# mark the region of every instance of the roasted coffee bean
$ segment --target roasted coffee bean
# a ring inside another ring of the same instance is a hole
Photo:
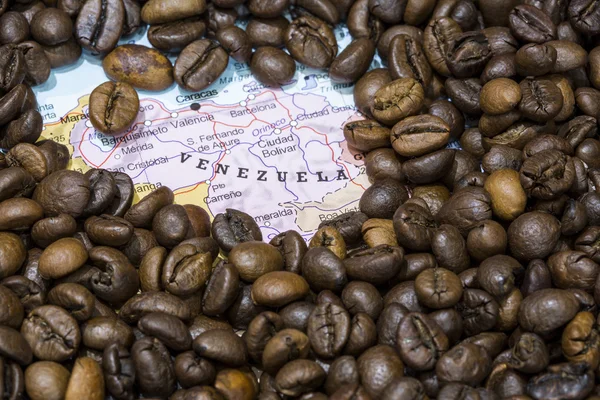
[[[440,74],[444,76],[451,76],[447,59],[447,53],[451,45],[462,32],[460,26],[452,19],[448,17],[443,17],[439,18],[432,18],[425,29],[423,39],[424,43],[423,48],[426,56],[433,69]]]
[[[83,343],[86,347],[102,351],[113,342],[124,346],[130,348],[135,339],[133,331],[129,326],[122,321],[114,317],[100,316],[89,320],[83,326],[82,339]]]
[[[123,1],[113,0],[86,0],[82,7],[75,23],[75,36],[81,46],[91,51],[99,53],[107,53],[114,49],[123,31],[123,27],[125,22],[125,10]],[[41,14],[39,12],[36,17]]]
[[[561,110],[563,105],[563,99],[562,94],[556,85],[551,80],[526,78],[520,84],[521,89],[523,96],[519,106],[519,111],[526,117],[537,122],[546,122],[556,117]]]
[[[286,30],[285,35],[285,44],[292,57],[298,61],[310,67],[317,68],[325,68],[330,66],[337,54],[337,41],[333,32],[327,24],[317,18],[308,16],[303,16],[292,21]]]
[[[477,385],[489,374],[491,367],[491,359],[485,350],[481,347],[475,344],[469,343],[460,343],[441,356],[439,361],[436,366],[436,371],[438,378],[441,382],[453,382],[462,383],[473,386]]]
[[[309,291],[309,285],[303,277],[294,273],[286,271],[275,271],[264,274],[257,279],[252,286],[252,299],[256,305],[275,307],[281,307],[306,296]]]
[[[232,250],[237,244],[249,241],[258,240],[262,240],[262,234],[254,219],[247,214],[237,210],[231,209],[227,209],[225,213],[216,215],[212,226],[212,235],[222,248],[227,252]]]
[[[103,356],[102,365],[106,387],[107,391],[116,398],[123,399],[133,397],[135,378],[135,369],[132,357],[129,351],[126,347],[115,342],[109,345],[104,349]]]
[[[218,31],[216,37],[216,38],[223,47],[232,58],[239,62],[248,62],[252,55],[252,46],[249,38],[245,31],[238,27],[234,26],[229,26]]]
[[[141,17],[144,22],[151,25],[170,22],[201,14],[206,10],[206,2],[203,0],[196,0],[191,2],[181,1],[151,0],[144,5],[141,11]]]
[[[184,48],[190,43],[202,37],[206,30],[206,23],[200,19],[194,17],[168,23],[150,26],[148,32],[148,40],[154,47],[160,50],[169,51],[179,50]]]
[[[312,348],[320,357],[327,358],[334,358],[340,354],[348,339],[350,334],[351,322],[350,316],[347,311],[340,307],[332,304],[327,303],[318,306],[314,309],[309,318],[307,332]]]
[[[530,260],[538,258],[544,258],[550,254],[558,241],[560,234],[560,225],[558,219],[547,213],[538,211],[534,211],[523,214],[513,221],[508,229],[508,237],[509,247],[512,253],[516,258],[524,260]]]
[[[359,206],[360,210],[370,218],[381,218],[388,219],[392,217],[399,206],[403,204],[408,198],[408,194],[404,185],[399,182],[392,179],[384,179],[376,182],[366,190],[360,201]]]
[[[457,36],[448,48],[446,56],[446,62],[449,70],[456,78],[469,78],[480,74],[488,61],[492,56],[492,51],[487,38],[482,32],[467,32]]]
[[[80,173],[73,171],[62,170],[52,173],[39,184],[33,194],[33,199],[39,203],[44,209],[46,216],[56,216],[63,213],[69,214],[75,218],[79,217],[83,212],[90,198],[90,181],[86,176]]]
[[[223,48],[215,42],[205,39],[201,39],[191,43],[184,48],[177,59],[173,71],[175,80],[182,88],[192,91],[199,91],[211,85],[223,72],[227,66],[228,60],[227,54]]]
[[[322,385],[327,375],[321,366],[313,360],[292,360],[284,366],[277,374],[275,378],[278,391],[289,396],[298,396],[308,391],[316,389]]]
[[[21,167],[28,171],[38,183],[48,176],[49,170],[47,162],[43,152],[37,147],[29,143],[19,143],[8,151],[6,155],[6,162],[9,167]]]
[[[172,315],[163,313],[151,313],[144,316],[139,320],[137,325],[141,332],[148,336],[152,336],[158,339],[169,348],[175,351],[183,351],[191,349],[192,341],[189,331],[185,324],[178,318]]]
[[[118,47],[107,55],[103,60],[103,68],[108,77],[116,81],[127,83],[136,88],[153,91],[161,91],[171,86],[174,80],[173,75],[173,68],[171,62],[163,54],[156,50],[144,46],[131,44],[127,44]]]
[[[246,32],[250,40],[253,47],[259,48],[265,46],[280,48],[284,46],[284,34],[290,22],[282,16],[267,19],[257,18],[251,18],[246,27]]]
[[[445,83],[445,89],[453,103],[458,109],[467,114],[477,116],[481,114],[480,100],[480,95],[482,88],[481,80],[475,78],[465,79],[448,78]]]
[[[19,118],[12,121],[7,125],[3,132],[4,136],[0,141],[0,146],[9,149],[21,143],[35,143],[39,138],[42,131],[43,125],[42,117],[38,111],[31,109],[21,114]]]
[[[396,124],[391,131],[392,146],[396,152],[405,157],[425,155],[446,145],[450,136],[450,131],[449,127],[441,118],[427,114],[417,116],[409,117]]]
[[[62,362],[73,356],[78,350],[81,339],[79,328],[75,319],[66,311],[62,308],[50,305],[46,305],[37,308],[30,312],[23,322],[21,329],[21,333],[30,346],[34,355],[40,360]],[[42,340],[48,336],[54,337],[52,341]]]
[[[331,79],[338,82],[354,82],[363,76],[371,64],[375,51],[375,47],[372,41],[366,38],[357,38],[334,59],[330,66],[329,73]]]
[[[362,78],[355,84],[354,91],[354,101],[357,108],[367,116],[371,116],[371,108],[373,108],[375,96],[378,90],[392,81],[391,75],[387,69],[379,68],[370,71],[364,74]]]
[[[22,14],[14,11],[9,11],[0,16],[0,34],[0,44],[18,44],[28,39],[30,31],[28,21]]]
[[[253,75],[261,82],[267,85],[276,87],[286,85],[292,82],[296,69],[296,65],[293,59],[285,52],[275,47],[267,46],[262,46],[257,49],[252,56],[250,66]]]
[[[141,393],[147,396],[151,396],[168,397],[176,388],[176,380],[174,368],[169,352],[162,342],[158,339],[150,337],[145,337],[136,341],[131,349],[131,353],[136,372],[135,379]]]
[[[31,34],[34,40],[43,45],[53,46],[54,45],[58,45],[67,41],[72,37],[73,27],[73,23],[69,15],[63,10],[55,8],[44,8],[35,14],[31,21]]]
[[[80,57],[82,53],[82,48],[72,36],[69,40],[60,44],[53,46],[41,45],[49,61],[52,68],[58,68],[74,64]]]
[[[376,285],[385,283],[397,275],[400,270],[404,254],[403,248],[386,245],[382,245],[352,253],[349,257],[344,260],[344,266],[349,277],[353,279],[365,281]]]
[[[462,295],[463,291],[462,285],[457,275],[451,271],[443,268],[431,268],[423,271],[416,277],[415,284],[415,290],[418,298],[421,303],[430,308],[439,309],[451,307],[458,303]]]
[[[210,330],[199,335],[193,342],[193,348],[196,353],[201,356],[221,363],[233,367],[245,365],[247,358],[247,351],[244,341],[232,331],[218,330]]]
[[[420,83],[411,78],[402,78],[389,83],[382,87],[375,93],[374,100],[371,110],[372,115],[380,122],[387,125],[393,125],[405,118],[416,114],[423,104],[424,95],[423,88]]]
[[[130,128],[131,124],[134,122],[139,110],[139,98],[137,93],[133,87],[128,83],[114,82],[106,82],[92,91],[90,98],[90,104],[89,108],[90,120],[96,130],[108,135],[115,135],[123,132]]]
[[[397,344],[401,358],[406,365],[419,371],[428,370],[432,369],[438,361],[442,354],[448,350],[449,346],[447,337],[437,324],[423,314],[417,313],[408,313],[401,321],[398,327],[397,337]]]
[[[511,29],[511,33],[518,39],[524,42],[544,43],[556,39],[556,27],[549,16],[541,10],[533,6],[524,4],[516,7],[512,10],[509,16],[509,25]]]
[[[32,400],[40,400],[44,399],[53,400],[63,399],[65,395],[70,376],[70,372],[62,365],[51,361],[37,361],[29,366],[25,371],[24,378],[24,383],[27,394]]]

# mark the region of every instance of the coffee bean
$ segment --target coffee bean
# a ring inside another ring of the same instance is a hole
[[[324,22],[315,17],[305,16],[296,19],[292,21],[286,30],[285,35],[285,44],[292,57],[296,60],[310,67],[317,68],[325,68],[330,66],[337,54],[337,42],[334,34],[330,27]]]
[[[0,38],[0,44],[18,44],[28,39],[30,31],[28,21],[22,14],[14,11],[9,11],[0,16]]]
[[[103,61],[103,68],[108,77],[116,81],[127,83],[136,88],[153,91],[160,91],[170,87],[174,80],[172,64],[166,57],[156,50],[144,46],[127,44],[120,46],[108,54]]]
[[[206,26],[205,22],[197,18],[190,18],[172,22],[150,26],[148,33],[148,41],[156,48],[165,51],[173,51],[181,49],[185,47],[192,42],[202,37],[206,30]]]
[[[415,80],[411,78],[403,78],[391,82],[381,88],[376,92],[371,110],[372,115],[380,122],[387,125],[393,125],[405,118],[416,114],[422,105],[424,96],[423,87]]]
[[[206,39],[202,39],[193,42],[186,46],[180,54],[175,64],[173,72],[176,81],[182,88],[192,91],[199,91],[211,85],[223,72],[227,68],[228,58],[227,53],[219,44]]]
[[[206,9],[206,4],[205,0],[196,0],[191,2],[181,1],[151,0],[143,6],[141,13],[141,17],[144,22],[151,25],[171,22],[193,16],[202,14]]]
[[[257,49],[252,56],[250,66],[253,75],[261,82],[269,86],[277,87],[286,85],[292,82],[296,69],[296,65],[294,61],[288,54],[277,48],[268,46],[262,46]]]
[[[33,400],[40,400],[45,399],[54,400],[63,399],[65,395],[70,376],[70,372],[62,365],[51,361],[37,361],[29,366],[25,371],[24,380],[25,389],[29,397]]]
[[[375,47],[369,39],[365,38],[360,38],[355,40],[334,59],[330,66],[329,73],[331,79],[337,82],[355,82],[364,75],[371,63],[375,53]]]
[[[113,82],[107,82],[97,87],[91,94],[89,108],[90,116],[90,120],[95,128],[101,132],[110,135],[121,133],[129,128],[137,116],[139,109],[139,99],[137,93],[133,87],[127,83]]]

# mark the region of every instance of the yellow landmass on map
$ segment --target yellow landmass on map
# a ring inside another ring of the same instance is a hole
[[[199,206],[206,210],[211,218],[212,221],[213,216],[204,200],[208,195],[209,186],[203,182],[202,183],[179,189],[175,191],[175,203],[184,205],[185,204],[191,204]]]
[[[342,188],[325,196],[321,201],[315,201],[304,203],[286,203],[281,205],[286,208],[291,208],[297,211],[296,223],[301,230],[305,232],[311,232],[315,230],[322,221],[332,219],[341,214],[347,211],[351,211],[358,208],[358,202],[364,191],[363,187],[367,188],[370,184],[366,174],[361,174]],[[344,207],[340,208],[340,204],[344,204]]]
[[[66,146],[69,150],[70,154],[73,154],[73,147],[70,143],[71,133],[77,123],[79,123],[83,114],[83,108],[89,104],[89,95],[79,98],[77,107],[72,110],[58,121],[44,125],[44,129],[41,135],[40,140],[46,139],[55,141]]]
[[[76,157],[71,159],[67,167],[67,169],[77,171],[83,173],[84,173],[91,169],[83,160],[81,157]]]

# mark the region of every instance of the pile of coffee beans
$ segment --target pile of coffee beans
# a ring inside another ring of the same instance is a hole
[[[212,0],[86,0],[0,1],[0,367],[2,398],[39,400],[70,399],[276,400],[481,399],[600,399],[600,169],[600,8],[595,0],[548,1],[532,0]],[[343,132],[351,148],[366,153],[366,172],[372,184],[360,199],[359,209],[322,223],[308,244],[299,232],[286,231],[266,242],[248,210],[229,209],[212,220],[199,205],[178,205],[171,189],[162,186],[134,205],[134,184],[126,174],[99,169],[83,173],[67,170],[69,149],[52,141],[38,141],[43,126],[31,87],[47,81],[51,69],[76,62],[83,49],[102,56],[104,69],[112,80],[98,87],[91,96],[90,119],[100,131],[113,135],[126,131],[140,106],[135,88],[163,91],[175,82],[187,90],[201,90],[216,80],[232,58],[249,64],[254,77],[267,85],[282,86],[293,78],[297,63],[328,70],[332,80],[354,84],[355,104],[366,118],[346,124]],[[148,39],[155,48],[133,45],[116,46],[121,36],[135,33],[142,24],[149,24]],[[333,27],[345,20],[354,41],[339,54]],[[388,66],[367,72],[376,52]],[[174,66],[162,52],[181,51]],[[233,24],[246,18],[245,30]]]

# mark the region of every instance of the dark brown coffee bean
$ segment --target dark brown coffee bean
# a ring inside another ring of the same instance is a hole
[[[202,39],[193,42],[186,46],[179,55],[174,67],[174,74],[175,80],[182,88],[192,91],[199,91],[211,85],[223,72],[227,68],[228,58],[227,53],[219,44],[206,39]]]
[[[315,304],[303,301],[298,301],[293,303],[292,303],[285,307],[279,312],[279,316],[281,317],[285,328],[295,329],[303,332],[307,332],[308,320],[315,307]],[[322,301],[317,304],[328,303],[332,303],[344,307],[341,301],[333,292],[329,292],[330,296],[334,297],[334,300],[328,299],[328,301]],[[326,291],[322,291],[319,293],[327,293]]]
[[[248,62],[252,55],[252,46],[249,38],[245,31],[238,27],[234,26],[229,26],[218,31],[215,37],[231,57],[238,62]]]
[[[454,38],[454,40],[448,48],[446,56],[446,63],[450,72],[457,78],[468,78],[478,76],[482,71],[486,64],[492,56],[492,50],[487,38],[482,32],[467,32]]]
[[[122,252],[113,248],[102,246],[92,248],[89,252],[90,263],[97,269],[91,277],[91,284],[93,292],[101,299],[110,303],[119,305],[124,303],[133,296],[139,290],[139,278],[137,272],[133,266]]]
[[[126,323],[114,317],[99,316],[91,319],[82,326],[83,331],[82,336],[83,344],[90,348],[103,351],[107,347],[114,343],[130,348],[135,339],[133,331]]]
[[[433,69],[440,74],[444,76],[451,76],[446,56],[450,46],[462,32],[460,26],[451,18],[445,16],[440,18],[432,18],[425,29],[423,39],[424,43],[423,48],[429,62]]]
[[[73,25],[71,18],[65,11],[55,8],[45,8],[36,13],[31,22],[31,33],[34,40],[43,45],[54,46],[65,42],[72,37]]]
[[[445,83],[445,89],[452,102],[458,109],[467,114],[475,116],[480,115],[482,111],[481,110],[479,98],[482,89],[481,80],[473,78],[469,79],[462,79],[448,78]]]
[[[308,319],[308,335],[312,348],[320,357],[327,358],[334,358],[340,354],[348,339],[350,334],[351,322],[350,316],[347,311],[340,307],[332,304],[323,304],[316,307]]]
[[[354,2],[349,12],[347,22],[350,33],[355,38],[368,38],[377,43],[385,30],[385,26],[382,20],[369,11],[369,0],[359,0]]]
[[[569,291],[558,289],[543,289],[533,293],[525,298],[521,304],[519,315],[519,323],[522,328],[527,331],[531,331],[538,334],[545,335],[562,326],[572,319],[579,309],[579,303],[573,293]],[[560,307],[556,308],[553,312],[549,312],[549,307],[555,308],[556,301],[560,301]]]
[[[59,307],[50,305],[46,305],[34,309],[25,319],[21,328],[21,333],[30,345],[34,355],[41,360],[61,362],[73,356],[78,350],[81,339],[79,328],[75,319],[66,311]],[[43,337],[51,336],[56,339],[51,341],[43,340]]]
[[[51,361],[37,361],[29,366],[25,371],[24,380],[25,389],[29,397],[33,400],[52,399],[52,400],[64,398],[70,376],[70,372],[62,365]]]
[[[407,117],[414,115],[419,111],[423,104],[424,95],[423,88],[420,83],[411,78],[403,78],[391,82],[381,88],[376,92],[371,110],[372,115],[380,122],[387,125],[393,125]]]
[[[577,30],[587,34],[595,34],[600,32],[599,17],[598,11],[594,3],[587,0],[578,0],[569,3],[568,10],[569,21]]]
[[[381,218],[388,219],[392,217],[399,206],[403,204],[408,198],[408,194],[404,185],[397,181],[390,179],[377,181],[367,189],[361,198],[359,204],[360,210],[370,218]]]
[[[252,56],[250,66],[253,75],[261,82],[269,86],[277,87],[286,85],[292,82],[296,69],[296,65],[291,56],[276,47],[266,46],[258,48]]]
[[[354,88],[354,101],[357,108],[367,116],[371,116],[371,108],[374,104],[375,94],[379,89],[392,81],[389,71],[387,69],[379,68],[370,71],[364,74],[362,78],[359,79]]]
[[[322,385],[327,375],[321,366],[313,360],[293,360],[286,364],[277,374],[275,378],[278,391],[289,396],[298,396],[306,392],[316,389]]]
[[[425,270],[418,275],[415,281],[415,290],[418,298],[421,303],[430,308],[439,309],[451,307],[458,303],[462,295],[463,291],[462,285],[457,275],[452,271],[442,268],[433,268]]]
[[[70,312],[77,321],[86,321],[92,316],[96,299],[92,293],[87,289],[84,286],[73,283],[64,283],[56,286],[48,292],[48,303],[54,305],[61,307]]]
[[[560,224],[557,219],[548,213],[538,211],[534,211],[523,214],[513,221],[508,229],[508,238],[510,251],[517,259],[528,260],[539,258],[543,259],[551,253],[559,238],[560,234]]]
[[[262,240],[262,234],[258,226],[252,217],[245,213],[234,209],[226,209],[226,213],[217,214],[214,219],[212,226],[212,235],[219,244],[222,249],[227,252],[231,251],[234,247],[240,243],[257,240]]]
[[[233,367],[245,365],[247,358],[247,351],[244,341],[232,331],[218,330],[211,330],[200,334],[193,342],[193,348],[196,353],[201,356],[224,364]]]
[[[399,247],[394,247],[386,245],[381,245],[376,247],[352,253],[349,257],[344,260],[344,266],[349,277],[353,279],[365,281],[376,285],[385,283],[398,274],[403,261],[404,251]]]
[[[375,51],[375,47],[372,41],[366,38],[358,38],[349,44],[333,61],[330,66],[329,73],[332,80],[339,82],[354,82],[363,76],[371,64]]]
[[[544,43],[556,39],[556,27],[549,16],[541,10],[533,6],[524,4],[516,7],[512,10],[509,16],[509,25],[511,29],[511,33],[518,39],[524,42]]]
[[[308,16],[304,16],[293,20],[288,27],[285,33],[285,44],[291,55],[294,59],[310,67],[317,68],[326,68],[330,66],[337,54],[337,42],[334,34],[330,27],[323,21],[317,18]]]
[[[435,365],[443,353],[447,351],[449,347],[448,338],[436,323],[423,314],[417,313],[408,313],[401,321],[398,327],[397,337],[397,343],[400,356],[406,365],[419,371],[432,369]]]
[[[0,45],[9,44],[18,44],[28,39],[30,30],[28,21],[22,14],[14,11],[9,11],[0,16]]]
[[[23,81],[26,75],[26,65],[24,56],[19,47],[13,44],[7,44],[0,47],[0,72],[3,78],[0,84],[0,89],[3,92],[10,92],[2,97],[0,109],[0,122],[4,125],[17,116],[23,104],[25,92],[23,90],[25,89],[24,85],[15,91],[16,87]],[[15,104],[11,108],[11,103]]]
[[[302,359],[307,358],[310,350],[310,345],[308,336],[301,332],[295,329],[283,329],[275,334],[267,343],[262,354],[262,364],[266,371],[274,375],[288,362],[297,359]]]
[[[347,282],[346,271],[341,259],[328,249],[324,247],[317,247],[309,250],[304,257],[302,261],[302,273],[313,290],[318,291],[328,289],[336,292],[340,292]]]
[[[289,0],[277,0],[269,2],[265,2],[260,0],[250,0],[248,3],[248,8],[251,13],[255,16],[262,18],[274,18],[280,16],[287,9],[290,4]]]
[[[127,83],[117,82],[105,82],[91,92],[89,106],[90,120],[96,130],[108,135],[115,135],[123,132],[129,129],[137,116],[139,109],[139,98],[135,89]]]
[[[137,327],[146,335],[156,337],[169,348],[179,352],[191,349],[192,341],[189,331],[185,324],[178,317],[163,313],[151,313],[142,317],[138,322]]]
[[[475,344],[469,343],[461,343],[451,349],[442,356],[436,366],[436,372],[441,382],[456,382],[476,386],[489,374],[491,367],[491,359],[485,350],[481,347]]]
[[[404,375],[404,366],[400,358],[396,352],[392,347],[384,345],[379,345],[371,348],[362,354],[357,361],[360,379],[365,389],[371,398],[379,398],[388,384]],[[364,400],[367,397],[359,397]]]
[[[164,261],[162,272],[162,286],[169,292],[178,296],[188,296],[199,292],[206,283],[211,273],[212,257],[210,253],[200,250],[191,244],[180,244],[171,251]]]
[[[189,18],[168,23],[150,26],[148,33],[148,40],[156,49],[167,51],[173,51],[182,49],[192,42],[202,37],[206,30],[206,26],[205,22],[197,18]]]
[[[176,380],[174,368],[169,352],[162,342],[158,339],[150,337],[145,337],[136,341],[131,349],[131,353],[136,372],[135,379],[141,393],[149,397],[153,396],[164,397],[168,397],[176,388]]]
[[[246,32],[250,40],[253,47],[258,48],[265,46],[280,48],[284,46],[284,42],[285,32],[290,22],[284,17],[280,16],[280,17],[267,19],[257,18],[251,18],[246,27]]]
[[[309,291],[309,285],[303,277],[294,273],[286,271],[273,271],[265,274],[258,278],[252,286],[252,299],[255,304],[270,307],[281,307],[306,296]]]
[[[135,369],[132,357],[126,347],[115,342],[109,345],[104,349],[102,366],[103,368],[105,382],[107,391],[114,396],[124,398],[133,396],[135,377]]]
[[[241,243],[234,247],[229,256],[229,260],[238,270],[242,279],[251,282],[253,282],[261,276],[269,272],[278,271],[283,269],[283,258],[276,248],[266,243],[255,241]]]

